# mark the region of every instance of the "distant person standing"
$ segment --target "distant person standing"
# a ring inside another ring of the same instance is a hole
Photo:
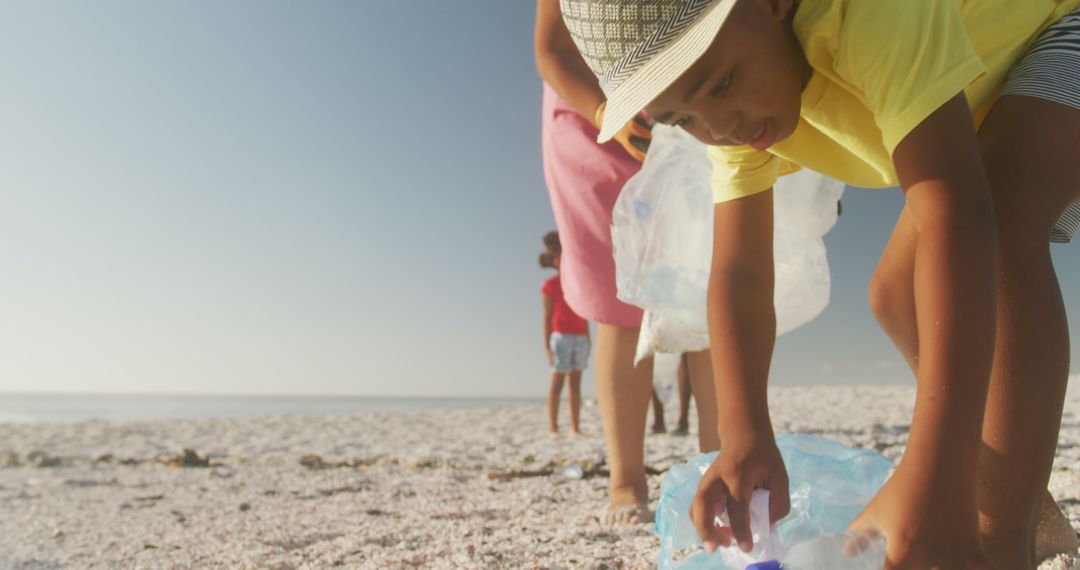
[[[558,435],[558,411],[564,381],[569,380],[569,396],[570,434],[580,436],[581,382],[582,372],[586,366],[591,346],[587,322],[573,311],[566,302],[563,292],[559,270],[561,259],[561,246],[557,232],[552,231],[545,235],[543,240],[547,250],[539,256],[540,267],[555,269],[556,273],[542,284],[543,328],[546,353],[552,371],[547,403],[550,434]]]

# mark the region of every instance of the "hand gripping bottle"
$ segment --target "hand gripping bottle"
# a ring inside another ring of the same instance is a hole
[[[768,492],[758,491],[751,496],[750,512],[753,549],[749,554],[732,547],[718,549],[711,554],[705,551],[688,511],[696,495],[700,479],[717,457],[717,453],[700,454],[670,468],[661,485],[661,497],[658,504],[656,530],[660,538],[658,570],[848,570],[880,570],[884,564],[885,548],[884,538],[857,535],[846,530],[848,526],[881,487],[892,467],[892,461],[874,451],[849,447],[832,440],[804,434],[787,434],[777,437],[777,444],[788,471],[791,510],[788,515],[774,526],[768,524]],[[725,516],[718,517],[716,525],[729,526]]]
[[[784,552],[778,535],[770,524],[769,515],[769,492],[765,490],[755,490],[752,494],[750,505],[750,521],[753,546],[750,552],[745,552],[735,543],[728,547],[718,549],[726,565],[733,570],[772,570],[780,568],[778,561]],[[725,511],[713,521],[719,526],[731,526]]]
[[[853,542],[854,533],[826,533],[786,548],[782,544],[777,529],[769,524],[769,492],[765,490],[754,490],[751,501],[750,514],[753,548],[748,554],[734,544],[730,547],[718,549],[726,566],[732,570],[879,570],[884,564],[885,547],[883,539],[863,536]],[[716,519],[718,525],[729,526],[726,513]]]

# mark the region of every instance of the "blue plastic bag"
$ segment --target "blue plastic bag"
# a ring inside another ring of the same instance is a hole
[[[777,443],[788,472],[792,511],[774,528],[785,551],[780,560],[785,570],[845,570],[880,569],[884,561],[884,542],[880,539],[870,541],[868,548],[859,555],[848,556],[841,553],[847,540],[847,526],[865,507],[884,482],[892,467],[892,462],[876,452],[851,448],[834,441],[810,435],[782,435],[777,438]],[[737,570],[724,562],[723,553],[719,550],[711,555],[704,551],[688,514],[699,480],[716,456],[716,452],[696,456],[686,463],[673,466],[663,480],[655,527],[661,539],[658,567],[662,570],[722,569]]]

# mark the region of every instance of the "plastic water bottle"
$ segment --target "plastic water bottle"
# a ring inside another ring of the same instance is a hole
[[[557,475],[564,479],[573,480],[583,479],[584,471],[579,465],[571,463],[558,470]]]
[[[765,490],[754,490],[750,506],[750,518],[753,547],[750,552],[744,552],[736,545],[718,550],[726,566],[732,570],[878,570],[884,565],[884,541],[864,536],[860,537],[853,533],[828,533],[794,545],[786,550],[781,543],[779,533],[769,525],[769,492]],[[729,527],[726,516],[717,517],[716,524]],[[847,546],[858,539],[859,549]]]
[[[733,570],[745,570],[756,567],[760,570],[767,570],[769,564],[777,561],[783,553],[783,548],[779,539],[779,534],[774,532],[770,526],[769,513],[769,492],[765,490],[754,490],[752,496],[750,506],[750,518],[751,534],[753,546],[750,552],[745,552],[736,544],[718,550],[726,565]],[[731,526],[725,512],[715,518],[714,524],[721,526]]]

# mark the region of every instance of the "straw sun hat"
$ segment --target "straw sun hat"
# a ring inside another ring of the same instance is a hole
[[[737,0],[560,0],[561,11],[568,30],[584,59],[599,80],[607,101],[598,141],[606,142],[627,122],[670,85],[706,51]]]

